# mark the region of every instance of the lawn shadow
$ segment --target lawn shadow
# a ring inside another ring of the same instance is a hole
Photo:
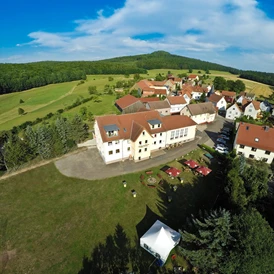
[[[158,267],[152,264],[156,259],[142,248],[140,246],[139,242],[139,238],[136,237],[132,245],[122,226],[117,224],[113,235],[108,235],[106,238],[104,243],[100,243],[93,249],[91,253],[90,258],[85,255],[82,260],[82,267],[78,274],[97,274],[108,273],[112,274],[135,273],[149,273],[153,274],[160,273]],[[147,206],[148,210],[148,216],[153,213]]]

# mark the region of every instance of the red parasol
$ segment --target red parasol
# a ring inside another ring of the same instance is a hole
[[[178,169],[173,167],[169,167],[171,168],[168,168],[165,172],[171,176],[174,177],[178,176],[181,172],[182,171]]]
[[[199,164],[193,160],[186,160],[188,161],[183,162],[191,168],[195,168],[199,166]]]
[[[209,174],[212,170],[207,167],[203,166],[201,166],[197,168],[196,171],[205,176]]]

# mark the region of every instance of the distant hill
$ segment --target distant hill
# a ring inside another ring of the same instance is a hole
[[[204,61],[197,59],[174,55],[164,51],[157,51],[150,54],[146,54],[113,58],[99,61],[72,61],[68,62],[50,61],[21,64],[0,64],[0,94],[8,93],[30,89],[36,87],[44,86],[48,84],[58,83],[76,80],[85,80],[87,74],[124,74],[145,73],[149,69],[198,69],[206,71],[209,70],[227,71],[233,74],[240,74],[241,78],[249,79],[261,82],[270,85],[274,85],[274,74],[261,72],[249,71],[244,71],[214,63]]]
[[[114,62],[121,63],[130,62],[140,68],[147,69],[190,69],[211,70],[226,71],[235,74],[239,74],[240,70],[230,67],[225,66],[218,64],[204,61],[197,59],[185,57],[177,55],[174,55],[164,51],[157,51],[150,54],[146,54],[140,55],[120,57],[104,60],[110,62]]]

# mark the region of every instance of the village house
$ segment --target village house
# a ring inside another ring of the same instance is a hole
[[[115,101],[115,106],[123,113],[132,113],[137,112],[140,108],[144,107],[143,103],[137,98],[129,94],[122,97]]]
[[[244,115],[248,117],[252,117],[253,119],[257,119],[261,112],[260,107],[260,102],[256,101],[252,101],[246,105],[244,109]]]
[[[255,100],[255,94],[251,93],[244,92],[240,92],[239,97],[237,100],[237,104],[238,103],[242,104],[243,99],[245,99],[249,101]]]
[[[190,74],[189,76],[188,74],[188,81],[194,82],[195,80],[199,81],[199,76],[194,74]]]
[[[212,103],[210,102],[204,102],[206,103],[191,104],[187,105],[181,112],[181,115],[185,115],[189,117],[198,124],[210,123],[214,121],[216,116],[216,109]]]
[[[270,112],[272,108],[272,105],[266,100],[265,100],[261,102],[260,105],[260,110],[264,112]]]
[[[180,114],[181,110],[188,104],[184,97],[185,96],[168,96],[166,99],[170,106],[170,114]]]
[[[197,100],[199,100],[201,97],[203,93],[206,97],[208,93],[208,91],[207,87],[202,87],[198,85],[195,86],[193,86],[192,85],[191,90],[192,99]]]
[[[165,86],[165,81],[155,81],[141,80],[132,87],[132,89],[136,89],[138,92],[139,96],[144,97],[146,97],[156,95],[157,97],[170,95],[169,94],[169,90],[167,86]]]
[[[223,95],[227,103],[233,104],[236,99],[236,92],[228,91],[222,91],[221,93],[222,97]]]
[[[224,96],[219,95],[215,94],[211,94],[207,99],[207,101],[212,103],[219,111],[225,111],[227,107],[227,103],[224,97]]]
[[[170,110],[170,106],[168,102],[169,101],[150,101],[152,102],[147,102],[145,105],[147,109],[152,110],[157,110],[161,115],[166,116],[171,114]]]
[[[241,117],[243,114],[242,108],[236,103],[235,103],[227,109],[226,113],[226,117],[225,117],[226,119],[235,120],[237,118]]]
[[[95,118],[94,131],[95,138],[98,150],[101,156],[106,164],[122,161],[129,159],[137,162],[148,159],[152,156],[152,153],[160,149],[163,149],[171,145],[182,144],[194,140],[196,132],[196,123],[187,116],[178,116],[180,115],[162,117],[157,111],[147,111],[132,114],[112,115],[100,116]]]
[[[274,156],[274,129],[267,126],[261,126],[253,124],[245,123],[240,122],[236,135],[234,143],[234,150],[235,148],[238,155],[243,155],[247,158],[255,159],[261,161],[271,164],[273,160]]]

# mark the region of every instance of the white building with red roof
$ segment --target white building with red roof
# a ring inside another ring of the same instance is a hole
[[[158,111],[147,111],[135,113],[118,115],[110,115],[95,117],[94,133],[98,150],[104,161],[107,164],[124,160],[129,159],[136,161],[136,162],[149,159],[154,151],[165,148],[172,145],[180,144],[191,141],[195,138],[196,130],[196,123],[188,117],[179,115],[162,117]]]
[[[248,104],[245,106],[244,113],[245,116],[252,117],[253,119],[257,119],[261,112],[260,106],[260,102],[254,100],[252,101]]]
[[[185,98],[184,96],[168,96],[166,99],[170,106],[170,114],[180,114],[181,110],[187,105],[188,105],[188,103]]]
[[[246,158],[254,159],[266,162],[266,163],[271,164],[273,160],[274,156],[274,129],[267,126],[263,126],[240,122],[235,139],[234,144],[234,148],[239,156],[243,154]]]
[[[243,113],[242,107],[241,107],[236,103],[234,104],[228,108],[226,112],[226,117],[224,118],[231,120],[235,120],[235,119],[240,117],[244,114]]]

